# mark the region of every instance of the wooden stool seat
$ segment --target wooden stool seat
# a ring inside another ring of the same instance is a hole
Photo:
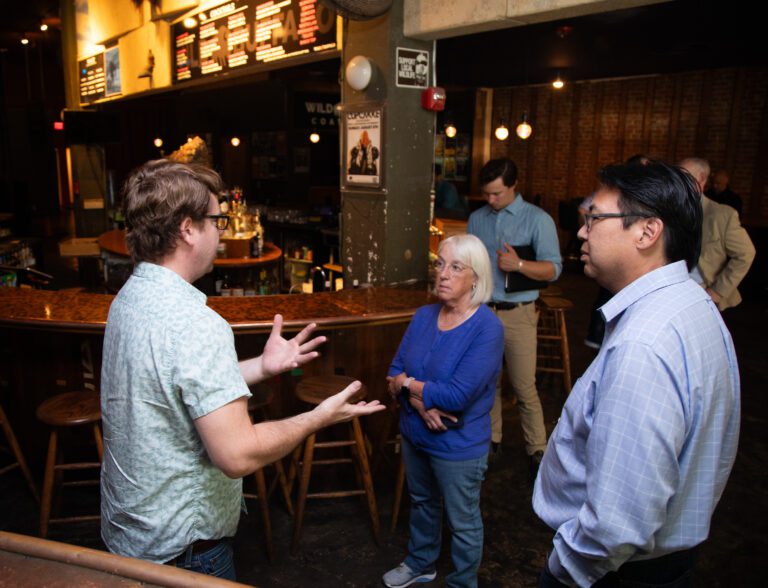
[[[96,393],[82,392],[70,392],[61,394],[46,400],[37,408],[36,415],[39,420],[51,426],[56,427],[78,426],[98,422],[101,418],[99,397]]]
[[[256,493],[248,492],[242,493],[245,498],[258,500],[262,518],[263,529],[268,559],[274,562],[274,553],[270,513],[268,503],[269,498],[272,494],[277,483],[279,482],[288,512],[293,515],[293,511],[287,479],[281,459],[272,464],[276,470],[276,475],[268,489],[263,467],[252,473],[256,487]],[[250,388],[253,395],[248,399],[248,411],[252,422],[256,423],[268,420],[265,408],[270,405],[274,398],[274,393],[270,390],[254,386]]]
[[[0,468],[0,476],[17,467],[20,469],[36,502],[40,501],[38,492],[22,452],[8,418],[1,405],[0,408],[0,427],[3,431],[9,447],[9,452],[13,455],[14,461],[11,463]]]
[[[302,446],[297,447],[293,453],[288,478],[289,487],[291,488],[300,467],[301,475],[295,515],[291,552],[295,553],[298,548],[307,498],[335,498],[359,495],[365,495],[375,541],[379,544],[379,519],[366,446],[358,417],[354,417],[349,423],[350,433],[347,439],[317,442],[315,434],[309,435],[303,445],[303,459],[300,459],[302,454]],[[336,465],[353,463],[360,487],[356,489],[309,493],[309,485],[313,465]],[[317,405],[327,398],[341,391],[355,380],[346,376],[330,375],[305,378],[297,385],[296,396],[307,403]],[[314,459],[315,449],[340,448],[350,447],[352,458]],[[367,388],[362,386],[350,401],[354,403],[367,398]]]
[[[99,515],[51,518],[51,513],[54,491],[54,487],[93,485],[99,485],[99,479],[91,480],[63,481],[63,472],[70,470],[99,469],[103,456],[103,445],[99,423],[101,417],[99,395],[93,392],[70,392],[55,396],[43,402],[37,409],[36,414],[38,419],[52,427],[49,438],[40,515],[40,535],[45,538],[50,524],[101,520]],[[58,444],[59,429],[90,425],[98,453],[98,462],[72,462],[64,463],[60,455],[61,450]]]
[[[566,394],[570,393],[572,386],[569,345],[565,317],[565,311],[572,309],[574,304],[566,298],[555,296],[541,296],[538,302],[541,315],[537,331],[538,346],[537,357],[537,372],[562,374],[564,390]]]

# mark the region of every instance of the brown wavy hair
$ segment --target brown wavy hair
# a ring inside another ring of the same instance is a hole
[[[124,207],[127,232],[126,243],[134,263],[142,261],[157,262],[175,250],[180,236],[180,224],[188,216],[195,222],[201,222],[208,212],[210,194],[217,196],[223,187],[222,180],[216,172],[204,166],[193,164],[184,164],[163,159],[150,161],[133,171],[123,185]]]

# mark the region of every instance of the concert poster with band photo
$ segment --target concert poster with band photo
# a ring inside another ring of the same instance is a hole
[[[358,187],[383,188],[383,164],[384,160],[383,145],[383,105],[369,105],[346,106],[343,113],[344,129],[343,135],[344,145],[344,164],[342,172],[342,187]]]

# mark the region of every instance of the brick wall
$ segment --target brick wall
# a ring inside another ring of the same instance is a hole
[[[492,140],[491,157],[511,157],[520,166],[520,188],[527,197],[542,195],[542,206],[556,219],[558,201],[588,194],[594,189],[596,171],[600,166],[625,159],[639,153],[673,162],[690,155],[707,158],[714,169],[723,167],[730,172],[732,189],[741,195],[744,203],[744,224],[765,225],[768,221],[768,67],[744,67],[603,81],[570,83],[559,92],[548,86],[501,88],[494,91],[493,126],[503,117],[512,132],[508,141]],[[534,132],[526,142],[513,135],[522,112],[529,113]]]

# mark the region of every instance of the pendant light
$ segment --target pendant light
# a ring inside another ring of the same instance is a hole
[[[499,125],[494,132],[495,136],[498,140],[502,141],[506,140],[509,136],[509,130],[505,123],[503,118],[502,118]]]
[[[524,113],[521,118],[521,122],[517,125],[516,130],[517,136],[524,140],[528,139],[531,135],[533,130],[531,126],[528,121],[528,117],[527,113]]]

